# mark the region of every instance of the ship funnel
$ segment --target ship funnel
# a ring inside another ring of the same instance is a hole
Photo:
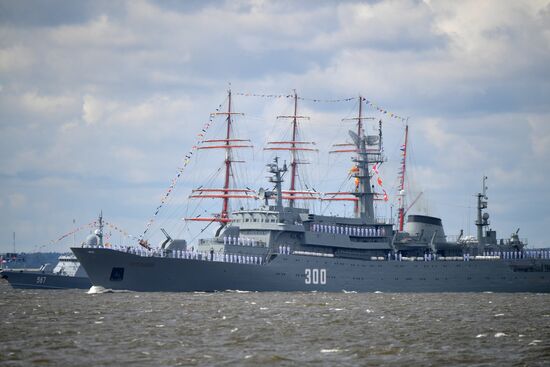
[[[409,215],[405,229],[405,231],[409,233],[414,236],[422,237],[427,238],[432,238],[433,243],[439,243],[446,242],[446,238],[441,219],[440,218],[422,215]]]

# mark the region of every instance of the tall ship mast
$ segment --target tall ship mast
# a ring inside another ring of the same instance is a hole
[[[407,155],[408,133],[408,125],[406,125],[405,130],[405,134],[404,143],[401,148],[401,168],[399,174],[399,192],[398,196],[399,200],[398,219],[398,228],[399,232],[403,232],[404,227],[405,215],[405,185],[406,165]]]
[[[231,180],[234,176],[233,171],[233,164],[238,163],[244,163],[244,161],[234,160],[233,149],[253,148],[248,139],[241,139],[233,136],[233,131],[232,126],[234,122],[233,116],[239,115],[243,115],[243,113],[232,111],[232,95],[231,90],[228,90],[227,112],[215,112],[211,115],[219,115],[226,116],[226,133],[224,138],[212,139],[204,140],[205,145],[197,147],[198,150],[220,149],[225,151],[224,170],[224,180],[223,188],[195,188],[189,198],[194,199],[201,199],[205,198],[218,199],[222,199],[222,205],[220,213],[211,217],[204,217],[184,218],[189,221],[195,221],[218,222],[224,225],[232,220],[229,218],[230,203],[230,199],[253,199],[257,196],[253,195],[253,190],[242,188],[236,188],[231,186]]]
[[[181,248],[173,245],[177,240],[171,240],[170,246],[147,249],[138,247],[126,248],[74,247],[73,251],[86,270],[94,286],[137,291],[221,291],[230,290],[265,291],[452,292],[537,292],[550,293],[550,250],[528,249],[526,240],[519,239],[517,231],[509,238],[497,239],[495,231],[488,229],[486,186],[478,196],[478,241],[453,240],[445,234],[442,218],[413,214],[404,219],[408,209],[401,203],[400,220],[396,229],[392,222],[376,217],[374,200],[385,200],[374,189],[373,182],[381,184],[375,175],[377,167],[385,161],[382,139],[382,121],[378,121],[378,135],[366,134],[362,105],[364,99],[360,96],[356,130],[348,131],[353,143],[342,149],[353,154],[355,189],[347,192],[324,193],[324,199],[351,199],[358,205],[354,216],[323,215],[296,205],[296,201],[311,195],[297,186],[301,161],[298,152],[312,150],[310,142],[299,140],[298,121],[306,117],[298,114],[298,95],[294,93],[294,115],[280,117],[292,120],[291,140],[270,142],[270,150],[290,151],[290,168],[277,157],[266,164],[272,189],[259,189],[257,193],[232,185],[233,149],[250,147],[250,142],[232,135],[233,113],[229,91],[226,117],[226,133],[223,139],[204,140],[203,149],[221,149],[225,151],[225,174],[223,188],[199,188],[192,191],[191,198],[222,198],[221,212],[210,217],[193,219],[220,223],[220,227],[212,237],[198,240],[197,246],[189,249],[183,240]],[[256,197],[262,199],[251,206],[232,210],[230,200]],[[283,190],[284,174],[290,170],[289,190]],[[401,181],[404,186],[404,168]],[[329,172],[336,176],[342,172]]]
[[[318,200],[317,192],[309,190],[297,190],[297,183],[299,176],[299,172],[298,165],[308,164],[308,161],[300,159],[299,152],[309,152],[318,151],[313,146],[316,142],[308,141],[301,141],[299,135],[299,120],[309,120],[310,116],[298,115],[298,95],[294,90],[293,101],[294,106],[292,115],[285,115],[277,116],[277,119],[282,119],[291,120],[291,140],[281,141],[272,141],[268,142],[269,146],[264,148],[264,150],[275,151],[290,151],[290,185],[288,190],[282,190],[282,198],[287,200],[289,207],[294,208],[296,200]]]

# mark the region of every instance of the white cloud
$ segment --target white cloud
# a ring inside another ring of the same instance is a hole
[[[0,72],[2,73],[17,72],[24,71],[30,68],[34,63],[34,59],[31,50],[25,47],[19,46],[13,46],[0,48]]]
[[[66,109],[71,107],[75,104],[76,100],[74,97],[63,95],[41,95],[34,91],[32,92],[23,93],[21,100],[23,108],[36,115],[58,115]]]
[[[530,136],[534,153],[540,158],[543,159],[547,159],[550,155],[550,115],[538,115],[536,116],[532,116],[528,118],[530,129],[531,127]]]
[[[93,96],[88,94],[83,97],[82,112],[82,119],[88,124],[94,124],[100,121],[103,117],[105,113],[113,110],[117,107],[113,103],[109,103]]]
[[[411,164],[411,177],[431,193],[424,194],[434,203],[463,202],[464,197],[476,192],[481,174],[489,173],[495,198],[507,203],[499,208],[500,224],[513,224],[513,208],[524,206],[522,192],[536,193],[541,203],[550,203],[545,184],[550,178],[545,162],[550,154],[550,126],[547,107],[550,93],[550,6],[547,1],[502,2],[498,1],[422,2],[404,0],[379,2],[324,2],[303,4],[290,1],[231,1],[200,5],[158,3],[151,1],[128,1],[115,8],[87,9],[78,20],[49,22],[5,22],[0,28],[0,76],[3,96],[0,100],[0,182],[5,192],[20,192],[28,201],[17,210],[26,210],[34,222],[43,220],[45,211],[55,211],[70,218],[77,212],[95,216],[98,206],[110,207],[113,215],[128,223],[130,232],[138,232],[185,154],[214,107],[223,101],[228,81],[236,91],[289,94],[295,88],[305,97],[336,98],[362,94],[378,104],[410,119],[416,164]],[[346,140],[349,126],[339,121],[356,113],[352,104],[318,104],[300,100],[300,112],[313,118],[301,126],[305,138],[317,141],[320,151],[309,158],[324,168],[304,167],[316,186],[338,185],[350,163],[345,157],[327,159],[328,145]],[[275,116],[292,112],[291,101],[235,97],[235,109],[247,113],[235,126],[241,136],[254,139],[255,151],[241,152],[255,172],[238,171],[244,180],[263,187],[264,164],[270,155],[261,149],[268,138],[278,138],[289,132]],[[219,155],[200,153],[186,172],[175,201],[184,199],[190,186],[203,182],[220,163]],[[44,235],[13,215],[11,201],[5,198],[0,237],[15,228],[31,242]],[[402,124],[385,120],[387,154],[402,141]],[[446,206],[440,211],[450,228],[466,221]],[[529,221],[534,228],[543,224],[543,210],[534,208]],[[66,229],[66,221],[47,221],[52,236]],[[209,130],[209,138],[223,135],[222,122]],[[395,166],[387,162],[383,178],[390,183]],[[367,108],[366,114],[384,118],[375,109]],[[220,206],[213,202],[208,205],[214,211]],[[323,179],[325,172],[335,173]]]
[[[8,194],[7,198],[9,202],[11,209],[19,210],[25,207],[27,202],[27,199],[25,195],[20,193],[11,193],[13,194]]]
[[[94,47],[102,48],[111,47],[129,47],[137,45],[140,41],[132,31],[132,30],[117,22],[111,21],[107,15],[102,15],[85,24],[73,25],[66,25],[55,28],[51,31],[51,38],[54,45],[63,48],[69,47],[79,49]]]

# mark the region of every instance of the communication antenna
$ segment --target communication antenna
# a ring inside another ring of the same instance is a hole
[[[399,209],[398,213],[399,227],[399,231],[402,232],[404,227],[404,220],[406,211],[405,208],[406,203],[405,202],[406,193],[405,188],[406,163],[407,157],[408,133],[408,125],[406,125],[405,132],[405,137],[403,146],[401,147],[402,155],[401,165],[401,169],[399,173]],[[414,204],[420,195],[414,200],[413,204]]]

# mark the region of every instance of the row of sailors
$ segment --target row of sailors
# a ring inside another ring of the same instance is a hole
[[[203,260],[208,261],[223,262],[261,265],[263,261],[262,257],[248,255],[221,253],[212,252],[184,251],[182,250],[168,251],[160,249],[150,251],[142,248],[130,247],[124,248],[117,246],[113,246],[113,249],[126,252],[145,257],[164,257],[186,259]]]
[[[483,255],[485,257],[499,258],[507,260],[512,259],[550,259],[550,250],[529,250],[527,251],[485,251]],[[402,261],[402,254],[398,252],[393,254],[390,251],[387,255],[387,261],[393,260]],[[438,259],[438,255],[430,253],[426,253],[424,256],[424,261],[430,261]],[[471,257],[470,253],[466,253],[462,255],[464,261],[470,261]]]
[[[239,263],[244,264],[252,264],[261,265],[263,261],[261,256],[257,256],[236,254],[209,252],[211,253],[205,252],[185,251],[177,250],[172,253],[172,257],[178,258],[191,259],[211,261],[218,262]]]
[[[147,249],[143,247],[122,246],[120,245],[107,245],[103,248],[109,248],[118,251],[125,252],[141,256],[148,257],[165,257],[165,250],[159,249]],[[87,246],[94,248],[102,248],[98,245],[96,246]]]
[[[394,253],[388,252],[387,256],[387,260],[389,261],[393,260],[398,261],[402,261],[403,259],[402,253],[400,252]],[[425,253],[423,259],[424,257],[424,261],[428,261],[437,260],[437,255],[435,254],[429,253]]]
[[[223,241],[224,245],[233,245],[250,246],[254,247],[259,246],[261,246],[261,243],[253,239],[244,237],[245,238],[241,237],[223,236]]]
[[[484,252],[489,256],[500,256],[501,259],[525,259],[529,258],[540,259],[550,259],[550,250],[528,250],[524,251],[514,251],[492,252]]]
[[[290,255],[291,253],[291,251],[290,246],[283,246],[279,245],[278,250],[279,248],[279,254],[283,254]]]
[[[342,234],[354,236],[369,237],[381,237],[386,235],[386,229],[383,227],[371,227],[373,226],[363,227],[350,226],[332,225],[314,223],[311,227],[312,231],[317,232],[322,232],[336,234]]]
[[[506,260],[521,259],[550,259],[550,250],[527,250],[525,251],[484,251],[483,256],[491,258],[498,258]],[[470,261],[470,254],[464,254],[463,257],[466,261]]]
[[[161,249],[148,250],[140,247],[127,247],[114,245],[109,248],[115,250],[129,253],[144,257],[162,257],[188,259],[222,262],[263,265],[263,257],[258,256],[234,254],[210,252],[200,252],[193,250],[184,251],[182,250],[169,251]],[[279,254],[291,255],[291,250],[290,246],[278,246]],[[101,247],[99,246],[88,246],[91,247]]]

